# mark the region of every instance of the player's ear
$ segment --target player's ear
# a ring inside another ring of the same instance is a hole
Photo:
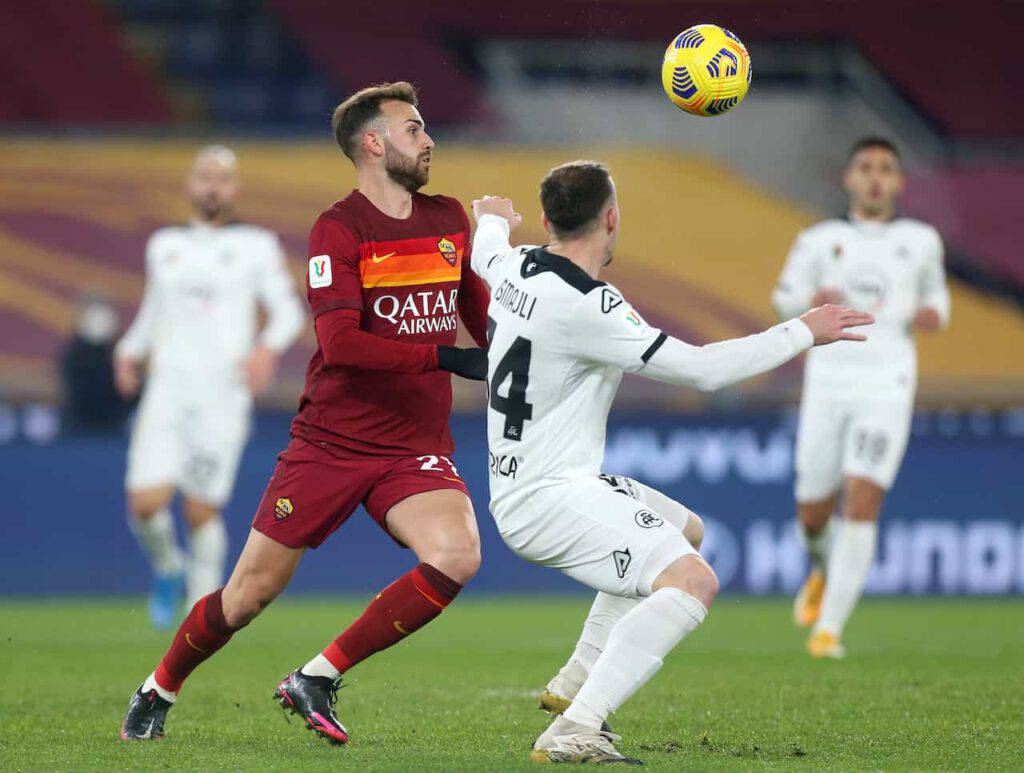
[[[619,214],[617,206],[613,203],[608,209],[605,216],[605,222],[607,233],[610,234],[614,233],[617,229],[619,224]]]
[[[383,132],[376,128],[371,126],[366,128],[362,134],[362,147],[365,153],[369,156],[378,158],[383,157],[385,152]]]
[[[552,233],[551,223],[546,215],[542,213],[542,224],[546,232],[550,234]]]

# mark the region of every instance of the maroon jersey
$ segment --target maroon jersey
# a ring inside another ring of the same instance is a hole
[[[487,289],[470,268],[470,230],[467,215],[456,199],[413,193],[411,216],[397,220],[382,213],[360,191],[354,191],[320,215],[310,234],[307,295],[314,317],[341,309],[359,312],[359,330],[377,338],[359,337],[364,343],[382,339],[413,345],[407,348],[388,343],[387,349],[407,352],[392,369],[380,366],[380,351],[375,352],[373,369],[364,368],[347,353],[345,366],[330,366],[324,352],[328,342],[318,339],[319,346],[307,369],[306,385],[292,429],[293,436],[358,453],[388,455],[451,454],[453,445],[448,424],[452,399],[450,374],[436,369],[436,346],[455,344],[458,314],[479,344],[485,346]],[[410,352],[417,364],[409,367]],[[428,356],[417,358],[417,348]]]

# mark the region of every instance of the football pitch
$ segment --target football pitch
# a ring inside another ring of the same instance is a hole
[[[468,593],[425,630],[356,668],[340,694],[338,714],[353,735],[348,747],[331,747],[305,730],[297,717],[289,724],[270,696],[278,679],[317,651],[360,611],[366,600],[318,598],[280,601],[193,675],[168,719],[165,742],[125,744],[116,738],[129,695],[156,662],[170,636],[150,631],[142,600],[1,601],[0,765],[5,769],[169,768],[204,769],[531,769],[527,750],[547,722],[536,706],[536,694],[568,655],[588,606],[586,597],[474,597]],[[1024,764],[1024,603],[1018,600],[867,600],[855,614],[846,641],[851,656],[843,662],[813,662],[802,652],[803,632],[792,628],[785,600],[721,597],[703,626],[673,653],[653,681],[612,718],[622,749],[658,769],[1014,769]]]

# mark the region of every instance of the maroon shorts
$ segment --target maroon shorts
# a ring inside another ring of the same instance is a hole
[[[469,495],[466,486],[449,458],[439,455],[423,455],[416,457],[399,457],[346,454],[327,445],[293,438],[286,449],[278,455],[278,462],[252,523],[252,527],[278,543],[292,548],[317,547],[350,516],[361,502],[376,523],[387,531],[385,520],[387,512],[400,501],[414,494],[441,489],[454,489]]]

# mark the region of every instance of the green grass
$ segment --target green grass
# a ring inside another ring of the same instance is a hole
[[[357,668],[342,693],[339,714],[354,736],[349,746],[335,749],[312,737],[297,720],[288,725],[270,697],[278,678],[321,648],[363,604],[325,599],[279,602],[192,677],[168,720],[168,739],[161,743],[123,744],[115,739],[129,695],[156,662],[169,637],[149,631],[141,601],[0,602],[0,763],[4,769],[169,768],[254,770],[315,768],[402,769],[530,769],[526,751],[547,722],[535,706],[535,694],[568,654],[588,605],[585,598],[468,598],[461,600],[429,627]],[[790,627],[787,602],[722,598],[700,630],[683,642],[652,682],[612,718],[624,749],[659,769],[997,769],[1024,765],[1024,602],[986,600],[923,600],[867,601],[857,612],[845,639],[851,655],[843,662],[813,662],[802,653],[803,634]]]

